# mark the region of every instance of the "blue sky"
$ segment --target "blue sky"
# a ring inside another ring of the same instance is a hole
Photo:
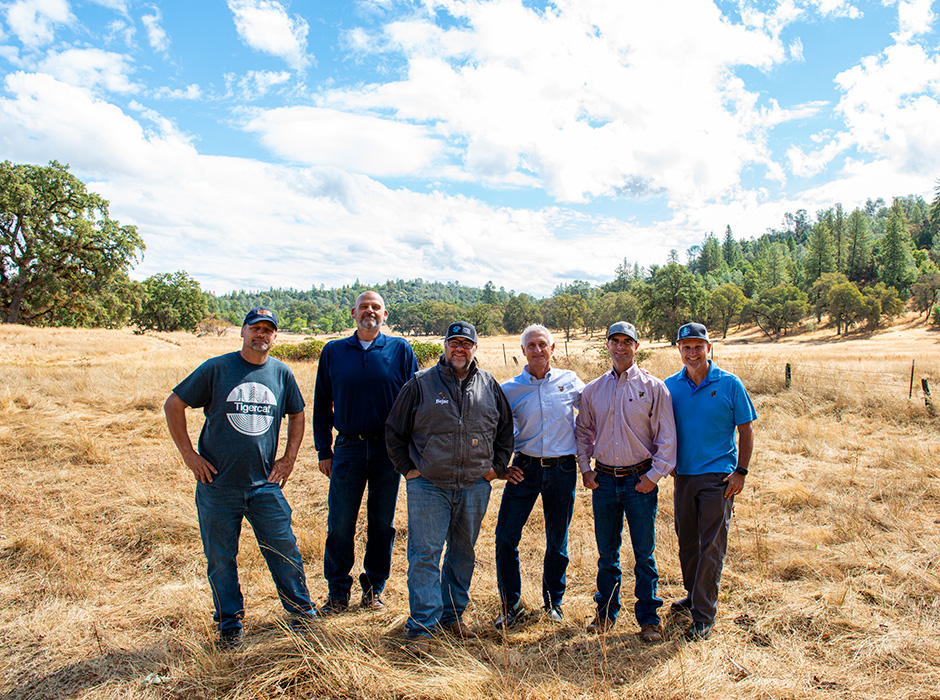
[[[758,236],[800,207],[813,213],[839,202],[849,210],[871,197],[920,194],[931,200],[940,170],[940,44],[934,4],[926,0],[786,0],[774,2],[684,0],[402,1],[203,0],[197,3],[124,0],[0,0],[0,158],[18,162],[60,161],[111,202],[111,216],[137,226],[148,247],[133,277],[184,269],[213,292],[422,278],[548,294],[559,281],[610,279],[622,258],[648,266],[730,227],[738,238]]]

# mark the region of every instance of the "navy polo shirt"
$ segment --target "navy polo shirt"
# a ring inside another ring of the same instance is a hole
[[[736,426],[756,420],[754,407],[741,380],[733,374],[721,369],[709,360],[709,372],[701,384],[696,387],[684,368],[664,381],[671,395],[677,433],[677,463],[676,474],[686,476],[714,473],[732,473],[737,465],[737,446],[735,436]]]
[[[379,334],[367,349],[363,349],[355,333],[348,337],[331,341],[324,347],[319,357],[313,403],[313,434],[319,460],[332,458],[333,427],[341,434],[383,436],[388,415],[402,387],[418,371],[416,357],[409,343],[403,338]]]

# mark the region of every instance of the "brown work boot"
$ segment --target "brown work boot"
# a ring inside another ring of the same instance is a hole
[[[586,630],[590,633],[596,633],[601,634],[606,632],[615,625],[615,620],[597,615],[587,626]]]
[[[430,638],[426,635],[418,635],[410,637],[404,648],[405,651],[416,656],[424,656],[429,654],[431,646]]]
[[[654,643],[662,641],[662,635],[660,625],[649,623],[642,626],[640,632],[640,637],[644,643]]]
[[[448,625],[444,628],[453,636],[465,639],[473,639],[477,638],[477,634],[470,629],[462,620],[458,620]]]

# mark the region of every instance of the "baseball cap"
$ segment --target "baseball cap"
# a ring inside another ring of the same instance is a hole
[[[607,334],[607,339],[616,334],[622,334],[626,335],[636,342],[638,342],[638,335],[634,325],[624,321],[613,323],[609,328]]]
[[[445,341],[454,338],[465,338],[477,344],[477,333],[475,327],[468,322],[458,321],[449,325],[445,337]]]
[[[276,331],[278,327],[278,322],[277,317],[273,311],[264,307],[256,307],[249,311],[244,320],[243,326],[252,325],[261,321],[268,321],[274,325]]]
[[[677,342],[686,339],[702,339],[709,343],[709,338],[707,328],[702,324],[693,322],[683,325],[678,329]]]

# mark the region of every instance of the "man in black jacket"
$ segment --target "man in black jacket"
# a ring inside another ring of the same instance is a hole
[[[461,619],[469,600],[468,592],[475,563],[474,548],[490,496],[490,481],[496,478],[518,479],[522,470],[507,468],[513,445],[513,425],[510,407],[496,379],[488,372],[479,368],[474,358],[477,346],[477,332],[472,324],[457,321],[448,326],[443,357],[436,366],[419,372],[405,384],[391,411],[386,426],[387,451],[397,471],[406,476],[408,516],[408,579],[410,614],[406,624],[412,652],[428,653],[431,635],[440,627],[463,639],[476,636]],[[440,562],[445,543],[448,549],[441,568]]]

